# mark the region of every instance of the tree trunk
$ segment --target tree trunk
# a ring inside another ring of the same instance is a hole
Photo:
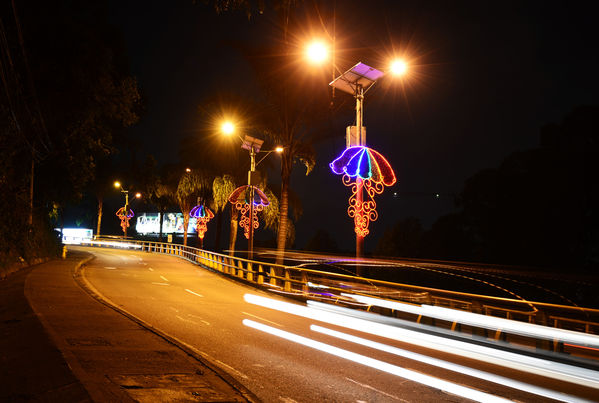
[[[230,224],[230,229],[229,252],[230,256],[234,256],[235,250],[235,246],[237,237],[238,227],[239,213],[231,203],[230,208],[231,219]]]
[[[184,236],[183,245],[187,247],[188,224],[189,226],[189,213],[184,213],[184,224],[183,222],[184,230]]]
[[[220,210],[222,211],[217,211],[216,216],[216,223],[215,238],[214,251],[218,253],[220,253],[220,242],[222,227],[222,218],[224,214],[224,210]]]
[[[277,240],[277,253],[276,264],[284,264],[284,256],[287,238],[288,228],[289,191],[289,187],[292,161],[289,154],[285,153],[282,158],[281,181],[282,179],[280,205],[279,226]]]
[[[162,211],[159,211],[159,227],[160,225],[159,232],[159,242],[163,243],[163,229],[164,211],[160,210]]]
[[[101,225],[103,210],[103,199],[102,197],[98,197],[98,210],[97,225],[97,229],[96,236],[99,237],[100,237],[101,233]]]

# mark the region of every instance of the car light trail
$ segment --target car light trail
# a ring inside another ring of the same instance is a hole
[[[380,343],[316,325],[310,325],[311,330],[344,340],[382,351],[427,364],[474,377],[490,382],[499,384],[526,392],[553,399],[568,402],[584,402],[584,400],[573,397],[566,394],[528,384],[508,378],[483,371],[480,371],[469,367],[449,362]]]
[[[518,354],[460,341],[400,328],[319,309],[298,305],[250,294],[244,294],[246,302],[319,321],[407,343],[501,366],[593,388],[599,389],[599,373],[596,371]],[[318,305],[327,306],[326,304],[312,303],[311,306]]]
[[[565,342],[584,345],[583,346],[599,348],[599,336],[572,331],[547,327],[535,324],[525,323],[507,319],[494,317],[436,306],[426,305],[417,306],[408,304],[360,295],[356,295],[343,293],[342,296],[349,297],[357,301],[365,304],[387,308],[409,313],[426,316],[451,322],[455,322],[488,329],[492,330],[501,329],[502,331],[536,338],[541,338],[551,340],[559,340]]]
[[[242,323],[247,326],[284,339],[330,354],[406,379],[456,395],[480,402],[511,402],[503,398],[482,392],[440,379],[416,372],[346,350],[295,334],[265,325],[245,318]]]

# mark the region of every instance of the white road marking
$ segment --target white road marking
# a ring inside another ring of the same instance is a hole
[[[279,396],[279,400],[285,403],[298,403],[297,401],[291,398],[287,397]]]
[[[244,379],[249,379],[248,376],[247,376],[234,368],[226,364],[219,360],[214,360],[218,363],[227,368],[238,375]]]
[[[179,311],[179,310],[173,307],[169,307],[170,309],[178,313]]]
[[[144,262],[141,263],[144,265],[148,265],[148,263]]]
[[[284,327],[284,326],[275,322],[267,320],[258,316],[248,313],[244,311],[241,312],[244,314],[260,320],[273,324],[280,327]]]
[[[154,269],[150,267],[149,268],[148,267],[149,271],[154,271]]]
[[[103,268],[111,270],[115,270],[118,268],[110,266],[107,266]]]
[[[199,324],[198,323],[192,320],[184,318],[178,315],[174,316],[182,321],[191,323],[195,325]]]
[[[160,278],[166,282],[170,281],[168,279],[161,275]]]
[[[171,284],[167,283],[162,283],[156,282],[152,282],[152,284],[159,285],[165,285],[167,286]]]
[[[210,323],[204,320],[202,320],[200,321],[208,326],[210,326]]]
[[[409,401],[402,399],[398,397],[379,390],[369,385],[361,383],[352,379],[346,377],[345,379],[358,385],[363,387],[374,391],[391,398],[402,402],[409,403]]]
[[[199,297],[203,297],[203,295],[196,293],[188,289],[185,289],[185,291],[190,293]]]

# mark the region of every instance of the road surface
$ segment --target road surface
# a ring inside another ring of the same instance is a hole
[[[232,376],[263,400],[269,402],[427,402],[490,401],[497,399],[537,402],[555,399],[573,401],[596,400],[599,393],[599,372],[586,371],[579,382],[566,382],[561,375],[545,376],[507,366],[500,360],[509,353],[500,353],[498,361],[482,358],[474,354],[466,357],[451,353],[447,346],[433,344],[419,345],[408,337],[392,339],[349,329],[342,323],[333,324],[313,319],[306,305],[246,286],[172,256],[125,250],[76,247],[94,254],[96,258],[85,266],[83,276],[96,291],[109,301],[159,330],[192,347]],[[360,337],[396,349],[384,351],[321,333],[322,329],[312,325]],[[305,310],[295,314],[281,311],[290,304]]]

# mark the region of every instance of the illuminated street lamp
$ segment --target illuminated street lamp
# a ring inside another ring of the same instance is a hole
[[[120,218],[121,222],[121,227],[125,236],[122,237],[127,238],[127,229],[129,226],[129,221],[134,215],[133,211],[129,207],[129,191],[123,188],[119,181],[114,181],[114,188],[119,188],[121,192],[125,194],[125,205],[118,210],[117,209],[116,215]],[[141,193],[135,193],[135,198],[141,198]]]
[[[246,227],[248,242],[248,259],[252,259],[253,255],[254,209],[255,190],[260,182],[260,178],[259,174],[256,170],[256,166],[260,164],[267,156],[273,152],[281,153],[285,148],[278,146],[272,150],[264,151],[266,154],[256,163],[255,159],[257,154],[261,152],[261,148],[264,141],[246,134],[243,138],[235,133],[235,124],[228,121],[222,124],[221,129],[223,133],[228,136],[235,134],[242,141],[241,148],[249,151],[250,159],[250,169],[248,172],[248,189],[250,193],[249,198],[249,220]],[[259,195],[261,200],[265,200],[265,197],[260,190]],[[261,201],[261,206],[265,205],[269,204],[267,199],[265,204]]]
[[[368,228],[371,221],[375,221],[378,217],[374,195],[382,193],[384,186],[392,186],[396,181],[395,174],[386,159],[378,152],[366,146],[366,129],[363,125],[363,106],[364,96],[385,73],[360,62],[328,83],[331,87],[353,95],[356,101],[355,112],[355,126],[347,126],[346,131],[346,148],[340,157],[333,161],[330,166],[334,173],[343,175],[343,183],[347,186],[351,186],[352,192],[349,201],[348,215],[354,219],[354,228],[356,235],[356,257],[360,259],[363,255],[363,246],[364,238],[369,232]],[[390,63],[389,70],[395,77],[407,73],[407,63],[400,59],[395,59]],[[310,60],[321,62],[327,58],[321,54],[320,58],[310,56]],[[317,45],[313,44],[307,49],[314,49]],[[333,72],[337,69],[333,61]],[[356,270],[358,275],[360,271],[359,265]],[[363,193],[366,189],[366,201]]]

